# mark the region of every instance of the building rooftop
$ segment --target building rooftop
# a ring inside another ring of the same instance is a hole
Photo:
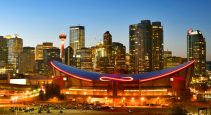
[[[162,70],[150,72],[139,74],[104,74],[93,72],[91,72],[79,69],[69,66],[57,61],[52,61],[51,63],[52,67],[61,72],[75,78],[87,81],[99,81],[97,80],[104,81],[112,80],[121,81],[128,81],[139,80],[143,82],[151,80],[153,80],[165,77],[176,73],[188,68],[188,67],[193,66],[195,61],[190,61],[182,64],[175,67]]]

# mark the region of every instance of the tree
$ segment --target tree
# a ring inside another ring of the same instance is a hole
[[[40,99],[40,100],[44,99],[48,100],[50,98],[57,97],[58,98],[62,98],[60,97],[64,98],[64,96],[62,97],[60,93],[60,87],[58,85],[52,84],[46,84],[45,87],[45,93],[46,91],[45,95],[43,91],[41,92],[40,93],[40,97],[39,95]]]
[[[45,98],[44,91],[40,90],[39,95],[39,100],[43,100],[41,101],[45,100]]]
[[[177,106],[174,106],[172,109],[172,115],[186,115],[185,109],[184,111],[181,107]]]

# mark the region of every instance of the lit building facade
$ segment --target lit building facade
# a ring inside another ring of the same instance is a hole
[[[0,66],[6,66],[4,65],[8,64],[8,52],[7,39],[2,36],[0,36]]]
[[[82,70],[93,71],[92,56],[91,58],[92,53],[91,48],[83,48],[76,50],[76,67],[82,69]]]
[[[20,55],[19,66],[19,72],[23,74],[33,74],[35,71],[35,48],[33,47],[23,47],[23,51]]]
[[[172,56],[172,51],[164,51],[164,56],[163,54],[164,61],[163,65],[164,63],[163,68],[165,69],[174,67],[179,65],[187,61],[187,59],[185,58],[174,56]]]
[[[126,53],[125,58],[125,62],[127,69],[128,73],[132,73],[133,69],[133,66],[132,68],[130,61],[131,63],[131,58],[130,60],[131,57],[129,53]]]
[[[60,53],[60,49],[56,47],[53,47],[49,49],[44,49],[43,52],[43,66],[41,67],[45,67],[41,70],[43,70],[43,74],[46,75],[52,75],[52,73],[50,65],[49,65],[52,60],[56,60],[61,62]]]
[[[92,54],[91,58],[92,56],[93,69],[94,71],[99,72],[101,71],[100,66],[101,68],[101,64],[99,62],[100,58],[105,57],[105,49],[102,42],[100,42],[95,46],[91,47]],[[107,64],[109,64],[108,62]]]
[[[137,65],[136,68],[137,66],[138,73],[150,72],[152,69],[152,28],[151,21],[149,20],[142,20],[141,23],[138,24],[137,35],[137,39],[135,43],[136,43],[135,45],[138,50],[138,54],[135,55],[135,61]]]
[[[163,69],[164,58],[163,57],[164,52],[163,45],[163,25],[162,27],[161,22],[152,22],[152,71],[159,70]]]
[[[211,61],[207,61],[206,64],[207,73],[210,81],[211,79]]]
[[[106,52],[105,47],[103,42],[99,42],[95,47],[91,47],[92,52],[92,56],[93,70],[97,72],[104,73],[113,73],[114,71],[114,65],[111,64],[112,60],[113,59],[108,60],[110,59],[106,56]]]
[[[132,73],[138,73],[137,66],[137,64],[135,64],[135,58],[138,53],[137,54],[138,50],[135,45],[137,42],[136,42],[138,38],[137,37],[136,30],[137,32],[137,24],[132,24],[134,25],[130,25],[129,28],[129,50],[130,58],[130,62],[132,69]]]
[[[129,49],[131,57],[131,66],[134,67],[133,72],[134,73],[140,73],[149,72],[155,70],[159,70],[163,69],[163,28],[161,24],[161,22],[152,22],[152,24],[150,20],[141,20],[141,23],[135,24],[129,26]]]
[[[73,56],[73,51],[72,47],[69,46],[65,48],[65,62],[64,60],[65,64],[73,66],[74,64],[75,66]]]
[[[124,70],[128,69],[126,67],[125,61],[126,63],[125,59],[126,55],[126,47],[122,44],[118,42],[113,42],[112,45],[112,51],[111,58],[112,56],[111,61],[112,61],[111,63],[114,67],[115,70],[119,70],[124,69]]]
[[[125,71],[127,67],[126,66],[125,61],[126,53],[126,49],[124,45],[118,42],[112,42],[112,36],[109,31],[106,31],[103,36],[103,42],[99,42],[96,46],[92,47],[91,48],[92,52],[92,56],[93,70],[97,72],[104,73],[110,73],[119,72],[117,71],[124,69]]]
[[[8,38],[8,45],[7,43],[8,47],[8,64],[12,65],[12,67],[15,73],[18,73],[19,72],[18,68],[19,64],[18,61],[19,63],[19,58],[20,54],[23,50],[23,42],[22,38],[20,38],[16,35],[10,38]]]
[[[206,69],[209,71],[211,71],[211,61],[207,61],[206,64]]]
[[[206,43],[205,39],[202,34],[203,33],[198,30],[194,31],[191,29],[189,29],[187,35],[187,59],[190,60],[195,60],[194,74],[193,81],[194,82],[200,81],[202,80],[206,80]]]
[[[36,67],[35,68],[36,72],[42,75],[45,75],[46,74],[45,70],[46,66],[45,68],[46,64],[44,62],[44,50],[47,49],[51,49],[53,47],[53,43],[51,42],[43,42],[42,44],[38,44],[36,47],[35,51],[35,55]]]
[[[81,49],[81,48],[85,47],[85,27],[83,26],[71,26],[70,29],[70,46],[72,47],[74,56],[75,56],[76,52],[77,49]]]
[[[35,56],[35,60],[43,60],[43,50],[45,49],[49,49],[53,47],[53,43],[51,42],[43,42],[43,44],[38,44],[36,47],[36,52],[35,50],[36,55]]]
[[[105,49],[105,57],[107,57],[109,61],[109,64],[111,64],[111,60],[112,50],[112,36],[109,31],[106,31],[103,36],[103,45]]]
[[[172,57],[172,51],[164,51],[164,57],[163,55],[164,59],[168,57]]]
[[[156,104],[160,105],[167,102],[167,100],[173,97],[180,98],[182,99],[187,88],[188,88],[192,74],[192,72],[194,65],[194,61],[190,61],[169,69],[150,72],[139,74],[105,74],[93,72],[86,71],[71,67],[56,61],[52,61],[51,65],[53,69],[55,78],[53,78],[53,82],[62,83],[59,87],[62,87],[61,93],[65,94],[69,98],[85,100],[88,102],[92,102],[99,101],[108,104],[116,105],[139,106],[139,105]]]
[[[164,67],[165,69],[174,67],[179,65],[183,63],[183,58],[174,56],[170,56],[172,57],[166,57],[164,60]]]
[[[99,59],[98,57],[97,66],[99,69],[100,67],[100,71],[97,72],[104,73],[114,73],[114,66],[109,64],[110,62],[110,60],[106,57],[100,57]]]

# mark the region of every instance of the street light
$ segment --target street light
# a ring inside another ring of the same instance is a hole
[[[16,97],[11,97],[11,101],[14,103],[17,102],[18,98],[18,96],[14,96]]]
[[[14,103],[15,98],[13,97],[11,97],[12,104],[13,103]]]
[[[84,92],[84,95],[88,94],[86,93],[88,92]]]
[[[142,102],[143,101],[146,99],[143,97],[140,98]]]
[[[107,102],[108,98],[106,96],[105,98],[105,102],[107,105]]]

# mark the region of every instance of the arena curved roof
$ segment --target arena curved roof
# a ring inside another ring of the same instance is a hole
[[[52,67],[61,72],[71,77],[72,77],[83,80],[88,81],[99,81],[97,80],[104,81],[114,80],[117,81],[128,81],[139,80],[142,82],[159,79],[167,76],[175,74],[179,72],[192,66],[193,66],[195,61],[193,60],[174,67],[162,70],[149,72],[144,73],[140,74],[104,74],[93,72],[83,70],[69,66],[57,61],[52,61],[50,62]]]

